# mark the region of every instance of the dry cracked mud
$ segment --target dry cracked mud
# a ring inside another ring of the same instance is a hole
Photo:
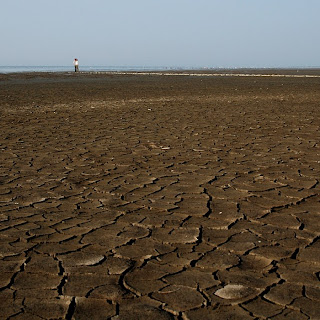
[[[191,319],[320,319],[320,147],[320,78],[294,78],[224,77],[88,74],[34,74],[0,75],[1,148],[0,175],[0,319]]]

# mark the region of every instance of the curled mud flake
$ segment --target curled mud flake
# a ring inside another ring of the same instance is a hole
[[[69,267],[72,266],[91,266],[96,265],[100,263],[105,259],[104,255],[94,253],[82,252],[74,252],[65,255],[61,255],[61,261],[62,259],[64,265]]]
[[[255,291],[254,289],[241,285],[237,284],[229,284],[225,286],[225,287],[218,290],[214,293],[219,297],[225,299],[241,299],[249,296],[253,294]]]
[[[181,312],[193,309],[200,308],[206,302],[204,298],[201,293],[194,289],[184,286],[171,285],[159,291],[152,294],[152,298],[153,298],[166,304],[166,308],[165,309],[169,310],[173,313]]]

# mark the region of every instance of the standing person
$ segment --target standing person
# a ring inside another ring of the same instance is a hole
[[[78,72],[79,70],[79,63],[77,58],[75,58],[73,62],[75,68],[75,72]]]

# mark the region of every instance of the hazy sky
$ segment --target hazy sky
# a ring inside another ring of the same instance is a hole
[[[73,57],[77,57],[81,65],[122,66],[238,67],[269,67],[320,66],[320,0],[76,0],[0,0],[0,65],[48,65],[55,66],[72,64]]]

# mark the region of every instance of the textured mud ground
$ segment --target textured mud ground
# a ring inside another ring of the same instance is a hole
[[[1,130],[0,244],[0,319],[9,319],[320,319],[320,151],[319,147],[320,105],[320,79],[150,76],[129,76],[74,74],[34,74],[30,75],[2,75],[0,81]]]

